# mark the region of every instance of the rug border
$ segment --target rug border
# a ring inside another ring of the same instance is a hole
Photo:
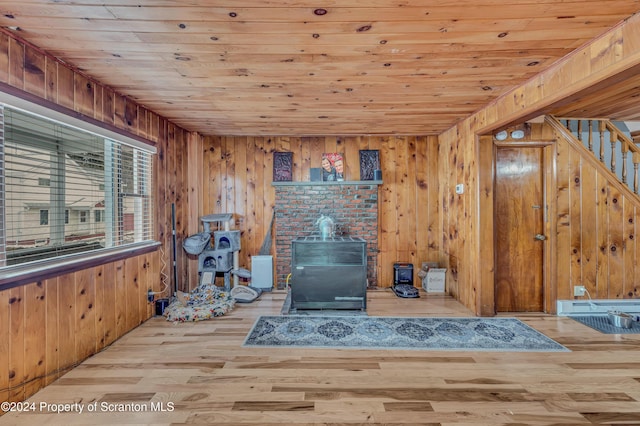
[[[342,316],[336,315],[327,316],[317,315],[313,316],[305,315],[297,315],[259,315],[255,320],[251,328],[245,337],[241,346],[249,348],[301,349],[323,349],[346,350],[397,350],[453,352],[507,352],[558,353],[572,352],[570,349],[524,322],[518,318],[514,317],[465,317],[461,316],[435,317],[389,316],[354,316],[346,315]],[[380,318],[399,319],[433,319],[437,320],[454,319],[475,319],[485,321],[493,321],[506,319],[516,321],[527,328],[539,334],[553,343],[558,346],[558,349],[511,349],[507,350],[492,348],[435,348],[413,347],[378,347],[374,346],[360,347],[331,346],[323,345],[286,346],[251,344],[247,344],[247,341],[258,324],[261,318],[280,318],[282,317],[298,317],[307,319],[316,318],[325,318],[330,319],[341,318],[376,319]]]

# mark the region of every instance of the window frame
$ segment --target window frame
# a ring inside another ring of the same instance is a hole
[[[0,291],[6,289],[81,270],[155,251],[160,247],[161,243],[157,241],[157,227],[152,225],[151,234],[154,239],[115,247],[60,257],[55,257],[23,264],[14,265],[0,271]],[[4,83],[0,83],[0,103],[15,109],[19,109],[93,133],[148,152],[154,157],[158,152],[153,142],[131,134],[113,126],[83,115],[70,109],[19,90]],[[153,167],[150,178],[152,182],[156,179]],[[88,219],[90,222],[92,216],[89,211]],[[0,234],[4,235],[4,229],[0,229]],[[158,214],[154,207],[154,215]]]
[[[48,226],[49,224],[49,210],[47,209],[40,209],[39,211],[40,221],[39,225],[42,226]]]

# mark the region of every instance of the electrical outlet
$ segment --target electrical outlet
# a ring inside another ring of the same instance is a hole
[[[149,289],[147,294],[148,300],[149,304],[150,303],[154,302],[154,294],[151,289]]]
[[[584,296],[586,292],[586,290],[585,286],[574,286],[574,296],[580,297],[578,296]]]

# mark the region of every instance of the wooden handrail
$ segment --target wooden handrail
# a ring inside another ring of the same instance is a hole
[[[638,177],[640,161],[640,148],[628,137],[622,132],[608,119],[592,119],[568,117],[554,117],[554,119],[563,124],[569,132],[584,146],[583,135],[583,121],[588,121],[588,142],[586,146],[591,153],[603,163],[605,162],[605,150],[604,146],[605,135],[609,133],[612,155],[609,163],[607,166],[612,173],[617,176],[627,186],[627,179],[628,172],[627,162],[628,154],[630,151],[633,165],[633,192],[639,196],[640,177]],[[599,135],[599,153],[597,154],[593,151],[594,145],[593,137],[594,125],[596,122]],[[622,161],[620,175],[617,174],[616,147],[619,142]],[[577,122],[577,136],[571,129],[571,122]]]
[[[623,133],[609,120],[602,120],[605,124],[607,131],[608,129],[611,133],[615,133],[619,140],[633,152],[637,152],[640,153],[640,148],[638,148],[632,140]]]
[[[634,186],[633,190],[635,194],[639,194],[638,179],[638,161],[640,158],[640,148],[628,137],[623,133],[609,120],[603,120],[606,130],[609,131],[612,136],[611,141],[613,149],[614,135],[616,142],[621,142],[621,148],[623,160],[622,180],[625,184],[627,183],[626,160],[628,151],[632,151],[632,160],[634,168]],[[612,162],[613,160],[616,156],[612,156]],[[615,168],[611,170],[615,173]],[[615,163],[613,163],[613,167],[615,167]]]

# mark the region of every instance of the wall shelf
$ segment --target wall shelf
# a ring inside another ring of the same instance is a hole
[[[320,186],[343,185],[382,185],[384,181],[378,180],[370,180],[366,181],[310,181],[288,182],[272,182],[272,186]]]

